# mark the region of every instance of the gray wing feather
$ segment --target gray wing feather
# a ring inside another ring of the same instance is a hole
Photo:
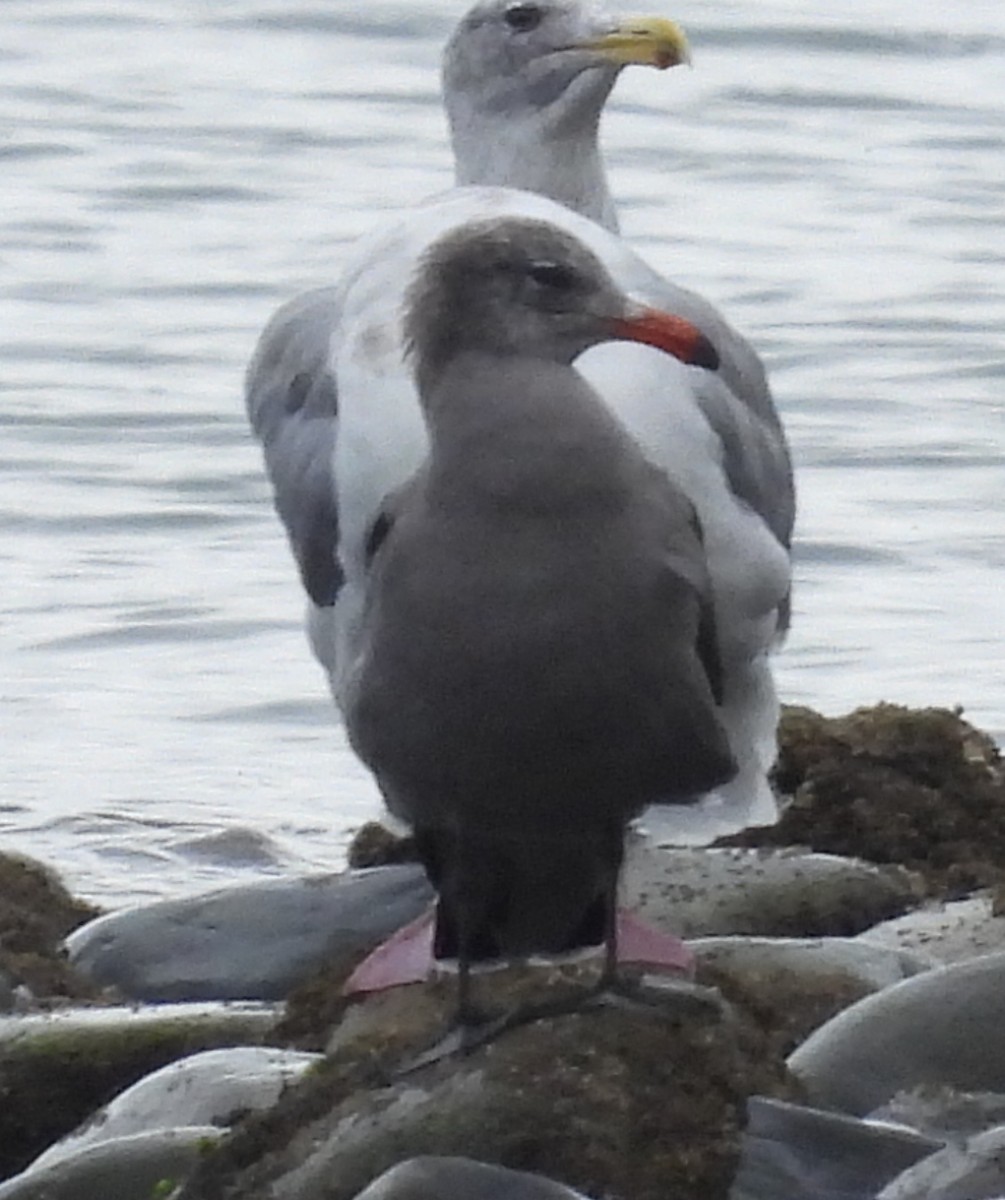
[[[712,342],[721,357],[718,372],[701,375],[695,389],[702,412],[723,445],[725,471],[733,491],[762,517],[780,543],[790,548],[795,515],[795,495],[791,457],[783,429],[769,386],[764,366],[755,350],[707,300],[654,275],[646,293],[660,306],[693,322]]]
[[[724,677],[712,591],[704,551],[704,532],[697,511],[681,490],[657,467],[650,467],[648,474],[653,497],[658,497],[664,513],[660,520],[660,530],[670,536],[666,546],[666,565],[671,573],[686,580],[693,590],[699,602],[699,622],[695,649],[705,671],[714,700],[719,705],[723,703]]]
[[[714,306],[697,294],[671,284],[655,273],[647,271],[647,279],[641,290],[651,302],[693,322],[717,349],[721,361],[717,372],[696,373],[695,397],[706,419],[723,447],[723,465],[731,490],[764,520],[771,532],[786,549],[791,549],[796,507],[794,479],[790,452],[762,361],[750,343],[727,322]],[[779,605],[777,634],[785,634],[791,618],[791,593]]]
[[[337,559],[338,519],[333,476],[333,457],[337,411],[337,389],[328,364],[330,338],[339,318],[338,288],[325,288],[303,294],[282,307],[269,322],[259,340],[245,378],[245,399],[249,420],[262,447],[278,513],[284,525],[307,593],[317,606],[333,605],[343,578]]]

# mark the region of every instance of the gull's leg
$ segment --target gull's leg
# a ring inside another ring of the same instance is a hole
[[[598,991],[617,986],[618,979],[618,943],[619,939],[618,906],[618,886],[624,850],[624,835],[621,827],[616,827],[609,835],[613,840],[612,844],[617,848],[612,860],[606,866],[603,897],[604,909],[604,957],[603,966],[598,983]]]
[[[461,915],[458,920],[458,965],[454,1022],[464,1030],[477,1026],[482,1019],[472,999],[471,958],[471,949],[470,930],[466,916]]]

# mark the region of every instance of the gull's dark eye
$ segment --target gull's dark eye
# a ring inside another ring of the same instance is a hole
[[[516,3],[511,5],[505,10],[504,19],[507,25],[516,32],[528,32],[536,28],[540,23],[543,17],[543,10],[535,3]]]
[[[563,264],[548,260],[539,260],[531,263],[528,268],[528,274],[533,281],[543,287],[558,291],[573,291],[578,281],[577,274],[573,269]]]

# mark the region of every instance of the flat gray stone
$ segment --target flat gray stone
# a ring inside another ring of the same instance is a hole
[[[1005,950],[1005,916],[993,913],[993,901],[990,893],[980,893],[962,900],[939,904],[931,904],[882,923],[864,935],[871,941],[927,954],[945,964],[965,961],[972,958]]]
[[[731,936],[692,939],[688,944],[699,963],[712,965],[736,974],[752,971],[785,971],[806,979],[828,980],[840,979],[873,991],[885,988],[938,965],[922,953],[903,950],[895,946],[876,945],[857,938],[786,938]]]
[[[151,1200],[165,1184],[178,1183],[187,1178],[206,1149],[222,1137],[223,1131],[212,1126],[161,1130],[99,1143],[40,1170],[30,1168],[0,1185],[0,1200]]]
[[[927,1085],[947,1085],[966,1092],[1005,1091],[1005,952],[928,971],[858,1001],[819,1028],[788,1058],[789,1068],[805,1083],[810,1103],[862,1116],[885,1103],[896,1093]]]
[[[382,1174],[357,1195],[356,1200],[588,1200],[583,1194],[540,1175],[514,1170],[461,1157],[437,1156],[423,1156],[406,1160]]]
[[[958,1142],[1005,1123],[1005,1092],[963,1092],[948,1086],[934,1087],[928,1085],[897,1094],[870,1115],[869,1119],[907,1126],[941,1142]]]
[[[743,1140],[740,1164],[728,1200],[835,1200],[839,1197],[869,1198],[908,1167],[941,1148],[942,1142],[909,1131],[758,1095],[748,1100],[748,1121]]]
[[[106,1056],[125,1043],[134,1045],[149,1041],[166,1041],[176,1036],[181,1040],[216,1039],[216,1045],[242,1040],[262,1040],[271,1032],[279,1017],[278,1006],[262,1003],[206,1003],[167,1004],[146,1008],[119,1006],[61,1009],[43,1013],[0,1017],[0,1057],[7,1063],[22,1055],[39,1060],[45,1055],[57,1058],[62,1051],[84,1055],[92,1051]]]
[[[278,1000],[329,959],[367,952],[401,926],[420,914],[433,898],[421,866],[407,865],[290,879],[271,879],[176,900],[158,902],[102,916],[74,931],[65,943],[72,964],[102,985],[114,985],[131,998],[152,1002],[187,1000]]]
[[[657,928],[686,939],[734,934],[789,937],[852,935],[905,910],[916,901],[909,874],[899,867],[880,867],[852,859],[795,849],[701,848],[665,848],[634,837],[629,840],[623,884],[623,903]]]
[[[362,955],[423,911],[433,898],[421,866],[408,864],[302,878],[267,880],[177,900],[158,902],[103,916],[74,931],[65,943],[72,963],[102,985],[114,985],[131,998],[154,1002],[181,1000],[279,999],[327,961]],[[906,907],[912,895],[907,875],[897,868],[882,868],[833,856],[781,850],[661,848],[632,836],[625,873],[624,902],[657,927],[685,938],[729,934],[782,936],[846,934],[865,928]]]
[[[998,1127],[969,1139],[961,1145],[955,1144],[946,1147],[909,1168],[882,1190],[877,1200],[998,1200],[1005,1192],[1005,1127]]]
[[[140,1133],[190,1126],[213,1126],[224,1130],[246,1112],[269,1109],[322,1055],[262,1046],[240,1046],[206,1051],[178,1060],[152,1073],[125,1090],[71,1134],[56,1143],[34,1160],[30,1169],[39,1170],[78,1153],[87,1146]]]

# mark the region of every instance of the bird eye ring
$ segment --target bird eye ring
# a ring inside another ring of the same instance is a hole
[[[507,25],[516,32],[528,32],[536,28],[541,22],[543,15],[542,9],[536,4],[530,3],[516,3],[511,5],[505,10],[504,19]]]

